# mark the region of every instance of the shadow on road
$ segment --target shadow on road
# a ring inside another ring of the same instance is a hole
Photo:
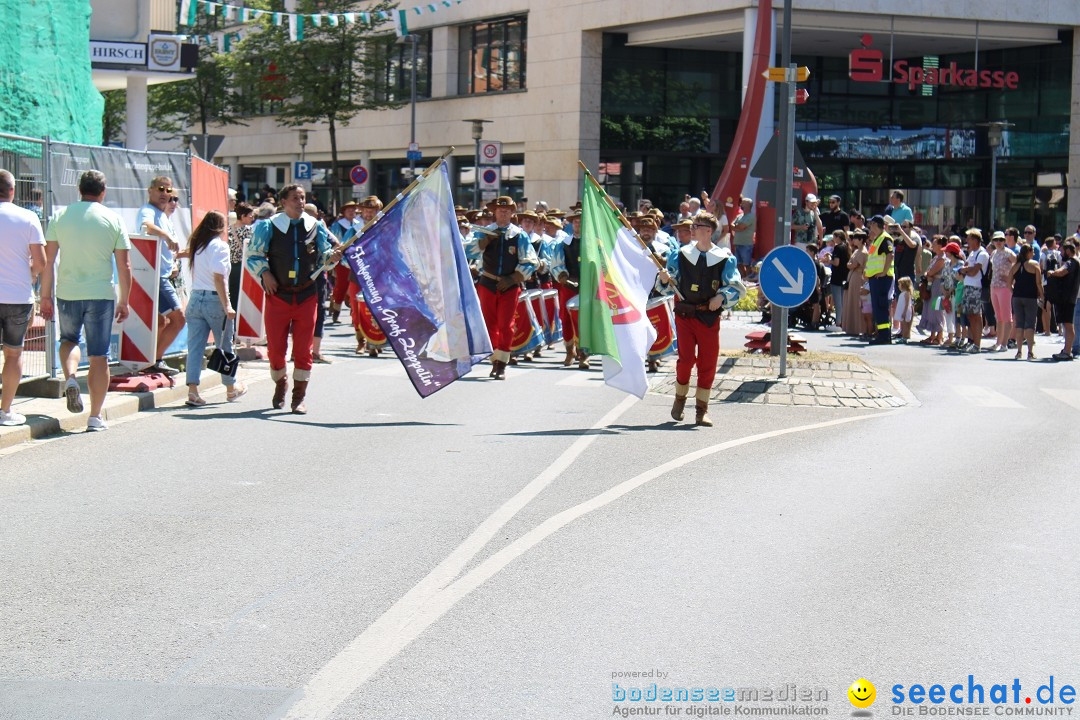
[[[381,422],[321,422],[304,419],[308,416],[296,415],[287,410],[276,410],[269,408],[261,408],[247,411],[226,413],[210,412],[201,412],[210,409],[214,406],[208,405],[198,411],[178,412],[173,415],[179,419],[200,421],[207,420],[234,419],[238,420],[255,419],[264,419],[269,421],[288,422],[293,424],[332,429],[408,427],[417,427],[428,426],[437,427],[460,426],[456,423],[437,423],[417,421]]]
[[[619,435],[629,432],[634,432],[664,430],[685,431],[695,429],[695,424],[679,423],[668,421],[663,423],[635,425],[612,425],[605,428],[596,429],[592,428],[533,431],[497,434],[492,436],[501,437],[545,437],[599,435]]]

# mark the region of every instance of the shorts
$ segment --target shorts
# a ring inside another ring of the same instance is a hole
[[[109,354],[115,303],[114,299],[88,300],[69,300],[57,299],[56,304],[61,341],[79,344],[84,326],[86,331],[86,349],[88,357],[107,357]]]
[[[752,264],[753,245],[734,245],[734,253],[738,264],[748,266]]]
[[[1054,307],[1057,319],[1059,323],[1066,323],[1071,324],[1075,313],[1076,301],[1068,303],[1054,303]]]
[[[0,304],[0,344],[10,348],[23,348],[24,340],[32,315],[33,304]]]
[[[1039,314],[1038,300],[1034,298],[1017,297],[1014,295],[1011,300],[1012,317],[1017,330],[1035,330],[1037,318]]]
[[[181,303],[174,287],[168,277],[161,277],[160,280],[158,302],[158,313],[162,315],[166,315],[181,308]]]
[[[962,290],[962,295],[958,311],[963,315],[977,315],[981,316],[983,312],[982,289],[978,287],[965,285]]]

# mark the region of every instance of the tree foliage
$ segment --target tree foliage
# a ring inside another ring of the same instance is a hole
[[[101,93],[105,101],[104,105],[102,139],[102,145],[108,145],[119,141],[125,130],[126,120],[126,92],[122,90],[112,90]]]

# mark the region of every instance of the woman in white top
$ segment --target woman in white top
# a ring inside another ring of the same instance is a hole
[[[209,211],[193,232],[187,242],[192,280],[192,288],[187,310],[188,350],[187,368],[188,406],[198,407],[207,403],[199,394],[198,389],[205,351],[211,330],[219,347],[228,352],[232,349],[232,333],[223,332],[227,321],[234,321],[236,313],[230,303],[227,282],[231,267],[229,246],[224,237],[227,225],[225,215],[216,211]],[[236,378],[223,375],[222,380],[227,388],[227,400],[231,402],[246,393],[246,387],[236,384]]]

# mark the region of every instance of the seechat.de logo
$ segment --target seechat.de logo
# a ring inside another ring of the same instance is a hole
[[[861,36],[862,47],[851,51],[849,55],[849,76],[851,80],[861,82],[880,82],[884,76],[884,56],[880,50],[872,49],[873,37],[867,33]]]

